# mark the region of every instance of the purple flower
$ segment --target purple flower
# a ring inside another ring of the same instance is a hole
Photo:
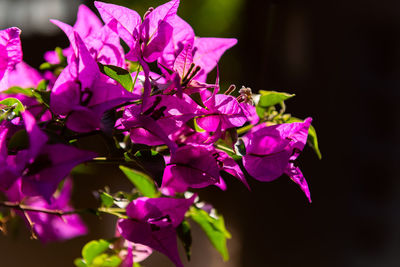
[[[165,167],[162,184],[163,192],[168,192],[169,196],[175,193],[181,193],[186,191],[189,187],[194,188],[202,188],[210,185],[217,184],[220,180],[220,169],[214,156],[206,147],[199,146],[185,145],[186,146],[179,147],[175,153],[172,153],[169,164]]]
[[[173,18],[176,14],[179,4],[179,0],[173,0],[154,9],[151,9],[147,12],[142,22],[140,15],[136,12],[127,8],[116,5],[99,2],[94,2],[104,22],[124,40],[131,50],[126,56],[128,60],[137,61],[143,59],[147,62],[152,62],[158,59],[161,55],[165,47],[170,40],[172,32],[172,27],[170,23]]]
[[[57,114],[67,116],[67,126],[72,130],[78,132],[87,132],[101,128],[101,118],[105,111],[110,109],[117,105],[129,100],[136,99],[139,97],[127,91],[120,85],[110,78],[101,73],[97,64],[90,54],[78,33],[75,32],[69,36],[74,52],[73,60],[62,72],[58,78],[52,90],[50,104],[53,111]]]
[[[272,181],[278,178],[284,173],[288,175],[295,183],[299,185],[311,203],[309,188],[306,181],[299,168],[296,166],[295,161],[304,147],[307,140],[308,130],[311,123],[311,118],[307,118],[303,123],[294,123],[282,124],[266,127],[257,127],[257,129],[246,134],[243,139],[246,147],[246,154],[243,158],[243,165],[251,176],[260,181]]]
[[[184,100],[173,96],[166,95],[150,96],[147,108],[142,113],[141,111],[142,107],[135,105],[129,107],[125,110],[123,118],[121,121],[124,127],[129,130],[131,134],[131,138],[134,143],[141,143],[149,145],[156,145],[167,144],[171,150],[174,150],[176,146],[171,140],[169,136],[178,131],[187,121],[196,116],[195,114],[196,108],[195,104],[190,102],[191,99]]]
[[[41,196],[49,202],[53,194],[56,190],[59,183],[68,175],[72,168],[81,163],[93,158],[97,155],[91,152],[80,150],[74,147],[62,144],[47,144],[48,138],[38,127],[33,116],[26,111],[22,114],[29,142],[29,149],[19,150],[15,155],[7,155],[6,146],[6,142],[7,130],[0,130],[0,156],[1,160],[0,177],[0,188],[4,190],[8,189],[18,178],[21,178],[21,189],[24,195],[31,196]]]
[[[61,241],[73,238],[87,233],[87,229],[86,227],[78,215],[74,214],[60,216],[60,215],[44,213],[45,212],[28,211],[24,212],[16,211],[25,220],[28,225],[31,224],[32,229],[39,239],[43,242]],[[24,195],[21,190],[21,178],[5,193],[9,201],[22,204],[31,208],[45,210],[65,212],[73,210],[71,206],[67,203],[69,202],[72,189],[72,179],[66,179],[62,189],[55,197],[51,197],[50,202],[41,197],[29,197]]]
[[[119,231],[123,237],[129,241],[145,245],[164,254],[178,267],[183,267],[177,250],[176,229],[183,220],[186,212],[193,203],[196,196],[196,194],[189,199],[163,198],[149,198],[141,197],[131,202],[126,209],[129,219],[122,219],[118,221],[118,225]]]
[[[22,61],[22,54],[20,38],[19,36],[21,32],[21,30],[15,27],[0,31],[0,92],[9,88],[9,83],[8,78],[9,72],[15,68],[15,65]]]
[[[237,100],[233,96],[221,94],[215,94],[216,90],[215,90],[213,95],[206,101],[204,103],[208,109],[201,111],[201,116],[197,120],[198,125],[203,129],[209,132],[214,132],[213,138],[209,141],[214,142],[221,136],[222,132],[228,129],[242,126],[247,120],[247,118]]]
[[[50,20],[52,22],[65,32],[67,36],[69,36],[70,40],[74,38],[73,35],[74,31],[77,32],[84,42],[93,58],[98,62],[108,65],[115,65],[124,68],[126,67],[123,49],[120,43],[118,35],[112,31],[109,27],[103,26],[99,18],[88,8],[84,5],[80,5],[78,12],[76,24],[73,27],[58,20]],[[49,51],[45,56],[48,61],[52,63],[60,63],[54,51]],[[69,59],[73,56],[74,52],[71,46],[68,48],[63,50],[63,54]]]

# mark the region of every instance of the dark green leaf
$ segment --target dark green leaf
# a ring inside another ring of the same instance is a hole
[[[204,104],[199,93],[194,93],[189,95],[192,100],[200,106],[207,109],[207,108]]]
[[[163,155],[153,150],[145,149],[141,149],[134,154],[134,158],[133,160],[137,162],[156,183],[156,184],[161,185],[162,181],[162,179],[165,167],[165,161]]]
[[[132,92],[133,88],[133,82],[131,74],[126,70],[122,68],[116,66],[110,65],[104,65],[100,63],[98,63],[101,72],[113,79],[122,85],[127,91]]]
[[[188,261],[190,261],[191,255],[191,250],[192,240],[190,224],[185,220],[177,227],[176,231],[179,238],[182,242],[185,250]]]
[[[314,150],[317,155],[319,159],[322,159],[322,155],[319,148],[316,130],[315,129],[311,124],[308,133],[309,134],[308,137],[307,142],[310,147]],[[304,121],[298,118],[292,117],[286,122],[290,123],[295,122],[302,122]]]
[[[284,92],[268,91],[260,90],[259,94],[260,93],[261,94],[260,99],[257,106],[263,107],[267,107],[275,105],[279,103],[295,96],[294,94],[282,93]]]
[[[219,216],[216,218],[211,216],[205,211],[201,209],[191,207],[190,212],[190,216],[195,222],[199,224],[208,237],[212,244],[222,256],[225,262],[229,259],[229,255],[226,243],[227,239],[231,237],[230,233],[226,230],[223,217]]]
[[[101,192],[100,194],[101,202],[102,200],[102,205],[106,207],[110,207],[114,204],[114,200],[112,196],[105,192]]]
[[[110,244],[109,242],[103,239],[99,239],[101,240],[95,240],[91,241],[84,246],[82,250],[82,254],[83,258],[88,265],[90,266],[95,258],[109,248]]]
[[[41,91],[35,90],[34,93],[34,95],[39,102],[44,104],[48,106],[50,105],[50,91]]]
[[[23,149],[27,149],[29,146],[29,138],[27,133],[26,130],[23,129],[16,132],[11,138],[8,144],[8,149],[12,151],[18,151]]]
[[[158,196],[158,192],[153,180],[150,177],[143,173],[133,169],[131,169],[122,165],[119,166],[119,167],[142,195],[148,197],[153,198]]]

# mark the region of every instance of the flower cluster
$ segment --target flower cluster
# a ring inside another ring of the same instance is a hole
[[[34,235],[44,242],[62,240],[85,234],[87,229],[69,202],[72,185],[71,170],[78,165],[113,160],[136,187],[132,191],[116,194],[100,190],[98,213],[108,213],[120,217],[116,228],[118,241],[95,240],[85,246],[84,251],[93,251],[74,262],[78,266],[128,266],[147,257],[154,249],[164,254],[177,266],[183,266],[177,250],[177,235],[183,240],[186,249],[190,250],[188,217],[201,225],[218,251],[227,259],[225,240],[230,236],[224,226],[222,216],[217,215],[210,205],[199,201],[198,196],[188,191],[215,185],[223,190],[227,187],[223,177],[235,177],[247,187],[246,175],[260,181],[272,181],[285,174],[297,184],[311,202],[308,185],[296,161],[307,141],[319,153],[315,132],[311,125],[311,117],[301,121],[285,113],[284,101],[294,96],[272,91],[262,91],[258,94],[252,94],[251,89],[232,86],[225,90],[220,87],[218,68],[215,82],[206,77],[215,68],[224,52],[238,42],[234,38],[201,38],[196,36],[190,25],[177,15],[179,0],[173,0],[155,8],[150,8],[142,18],[137,12],[121,6],[100,2],[94,2],[103,22],[86,6],[80,5],[76,23],[72,26],[57,20],[50,20],[65,33],[71,43],[68,48],[49,51],[44,55],[46,61],[38,71],[23,62],[19,28],[0,30],[0,191],[5,199],[0,205],[9,208],[24,219]],[[104,138],[109,147],[108,152],[82,150],[79,145],[82,137],[95,136]],[[121,40],[127,45],[123,48]]]

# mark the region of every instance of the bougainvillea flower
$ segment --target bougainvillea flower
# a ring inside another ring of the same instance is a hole
[[[142,107],[140,106],[134,105],[127,108],[124,113],[123,118],[121,121],[125,129],[131,130],[131,138],[134,143],[140,143],[150,145],[156,145],[165,144],[169,146],[171,150],[176,149],[176,144],[172,142],[169,136],[177,131],[184,126],[186,122],[196,116],[195,114],[196,108],[194,103],[189,103],[190,99],[186,101],[175,96],[163,95],[149,97],[148,107],[141,113]]]
[[[39,72],[35,69],[30,66],[26,63],[22,61],[16,65],[14,70],[10,71],[8,77],[9,87],[16,86],[18,86],[24,88],[36,88],[39,83],[43,78]]]
[[[205,83],[207,74],[215,68],[219,60],[226,50],[232,47],[237,43],[237,39],[231,38],[204,38],[196,37],[191,26],[177,15],[173,16],[175,17],[170,18],[170,22],[173,27],[173,32],[169,42],[165,48],[161,58],[157,61],[168,68],[177,70],[181,77],[184,77],[187,73],[183,71],[182,64],[186,65],[186,72],[192,63],[199,68],[199,72],[194,76],[194,80]]]
[[[69,38],[73,43],[74,32],[77,32],[84,42],[93,58],[98,62],[108,65],[115,65],[124,68],[126,67],[123,48],[120,44],[119,36],[108,27],[103,25],[97,17],[90,9],[83,5],[81,5],[78,11],[78,19],[73,27],[58,20],[49,20],[64,31]],[[74,52],[71,46],[68,48],[63,50],[63,53],[69,60],[74,53]],[[56,52],[48,52],[52,54]],[[53,58],[57,55],[51,57]]]
[[[28,137],[29,145],[28,149],[19,150],[15,156],[8,156],[5,160],[9,166],[6,170],[8,175],[7,178],[2,177],[1,182],[1,188],[7,189],[12,181],[21,178],[21,189],[24,195],[31,196],[41,196],[49,202],[53,194],[56,190],[59,183],[68,175],[72,168],[81,163],[90,160],[97,155],[92,152],[80,150],[74,147],[62,144],[46,144],[48,139],[46,135],[39,129],[34,118],[29,112],[25,111],[22,115],[24,120],[25,127]],[[3,158],[6,156],[4,139],[1,143],[1,155]]]
[[[137,12],[121,6],[99,2],[94,2],[102,18],[106,25],[120,36],[126,43],[130,49],[129,53],[125,56],[127,60],[138,61],[143,68],[145,75],[144,89],[142,99],[144,108],[146,106],[151,93],[151,86],[149,78],[150,73],[150,69],[146,62],[153,62],[161,56],[164,49],[171,37],[173,28],[169,22],[176,14],[179,4],[179,0],[173,0],[153,9],[149,9],[145,16],[143,21]]]
[[[221,94],[215,94],[206,101],[204,103],[208,109],[204,111],[204,115],[198,118],[197,122],[200,127],[209,132],[216,132],[219,126],[223,131],[230,128],[239,127],[243,125],[247,120],[247,118],[244,113],[237,100],[233,96]]]
[[[20,37],[21,30],[15,27],[14,27],[3,30],[0,31],[0,91],[6,90],[9,86],[8,81],[8,77],[9,71],[13,70],[16,64],[22,61],[22,51],[21,46]]]
[[[299,168],[295,166],[294,162],[306,144],[308,134],[308,130],[311,123],[311,118],[307,118],[303,123],[292,123],[282,124],[259,128],[246,134],[243,138],[246,149],[246,154],[243,158],[243,165],[251,176],[260,181],[272,181],[278,178],[284,173],[288,175],[294,182],[298,184],[311,202],[309,190],[306,182]]]
[[[173,0],[154,9],[150,9],[146,14],[143,21],[137,12],[121,6],[99,2],[94,2],[104,22],[124,40],[131,50],[126,56],[128,60],[137,61],[143,59],[147,62],[152,62],[158,59],[161,55],[165,47],[170,40],[172,33],[171,21],[176,14],[179,4],[179,0]]]
[[[71,43],[75,54],[74,59],[62,72],[58,78],[52,90],[50,105],[53,111],[57,114],[68,116],[67,121],[67,126],[72,130],[79,132],[87,132],[101,128],[101,119],[105,111],[109,110],[115,106],[132,99],[136,99],[139,97],[124,89],[121,85],[105,75],[101,73],[97,64],[90,54],[78,33],[75,32],[69,35]]]
[[[118,221],[118,225],[119,231],[124,238],[132,242],[145,245],[164,254],[178,267],[183,267],[177,250],[176,229],[183,220],[186,212],[193,203],[196,196],[195,194],[189,199],[163,198],[149,198],[141,197],[131,202],[126,209],[128,219],[122,219]]]
[[[8,129],[3,127],[0,127],[0,190],[4,191],[8,189],[15,181],[18,177],[18,172],[16,168],[15,156],[11,155],[12,156],[8,155],[7,151],[7,147],[6,138],[8,133]]]
[[[213,154],[216,160],[221,171],[224,171],[230,174],[238,179],[248,188],[249,188],[249,186],[241,169],[237,162],[228,155],[227,153],[213,148],[212,150],[214,151]],[[222,176],[221,179],[222,181]]]
[[[206,147],[187,145],[178,148],[176,152],[171,154],[170,163],[165,167],[162,183],[163,190],[171,195],[177,192],[181,193],[186,191],[189,188],[201,188],[218,183],[220,179],[220,169],[214,156]]]
[[[74,214],[63,215],[51,214],[43,212],[27,211],[26,212],[16,211],[24,220],[27,224],[31,226],[36,236],[44,243],[56,241],[61,241],[87,234],[87,229],[85,225],[78,215]],[[66,179],[60,192],[50,199],[49,203],[43,197],[28,197],[23,194],[21,190],[21,180],[16,181],[12,187],[5,193],[10,202],[20,203],[34,209],[64,212],[72,211],[73,209],[69,204],[72,189],[72,179]]]

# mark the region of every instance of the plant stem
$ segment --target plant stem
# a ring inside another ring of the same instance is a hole
[[[125,213],[125,209],[119,208],[112,208],[100,207],[97,209],[84,209],[64,211],[56,209],[55,210],[43,208],[39,208],[27,205],[22,204],[17,202],[13,202],[3,201],[5,202],[0,202],[0,206],[4,207],[11,208],[22,211],[25,213],[28,212],[39,212],[48,214],[53,215],[61,216],[82,213],[94,213],[99,212],[109,214],[116,216],[120,218],[126,218],[126,216],[120,213]]]

